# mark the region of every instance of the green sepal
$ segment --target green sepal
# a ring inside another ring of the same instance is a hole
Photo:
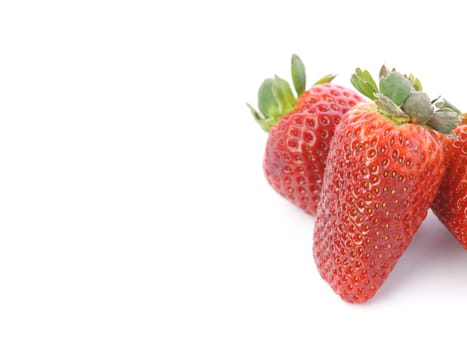
[[[274,126],[277,121],[274,119],[269,119],[265,118],[248,103],[247,102],[247,106],[250,110],[253,116],[256,121],[265,132],[269,132],[272,127],[273,126]]]
[[[403,111],[410,117],[411,121],[417,124],[423,125],[427,123],[430,118],[432,118],[434,110],[432,102],[427,94],[423,92],[419,91],[413,90],[409,95],[402,106]]]
[[[454,138],[458,138],[453,132],[461,121],[462,119],[459,114],[451,109],[447,108],[443,108],[434,112],[432,118],[426,123],[431,127],[437,131],[441,133],[449,136]]]
[[[276,102],[273,92],[273,86],[274,80],[271,78],[264,80],[260,87],[258,91],[258,107],[260,111],[265,117],[270,118],[280,118],[280,112],[278,104]]]
[[[312,85],[315,86],[320,85],[322,84],[331,82],[336,76],[335,74],[327,74],[318,80]]]
[[[275,99],[279,107],[280,115],[284,115],[295,109],[296,99],[294,95],[288,82],[282,79],[277,76],[275,76],[272,86],[272,92]]]
[[[416,91],[422,91],[422,86],[421,81],[417,78],[411,73],[412,74],[409,74],[408,78],[411,83],[413,87]]]
[[[441,98],[436,101],[435,106],[440,109],[446,108],[452,110],[457,113],[459,114],[463,113],[461,111],[448,101],[445,99],[443,98]]]
[[[378,88],[373,78],[370,73],[366,70],[363,71],[359,68],[357,68],[354,74],[353,73],[350,80],[352,84],[356,89],[358,91],[364,95],[372,100],[376,100],[376,95],[378,92]]]
[[[467,122],[467,114],[462,116],[460,110],[446,100],[439,97],[432,101],[426,94],[422,92],[422,85],[419,79],[415,77],[411,74],[407,76],[399,73],[394,69],[390,70],[383,65],[379,73],[379,90],[368,71],[363,71],[357,68],[355,73],[351,77],[351,81],[353,85],[359,92],[373,100],[379,112],[386,116],[398,125],[408,123],[412,123],[431,128],[440,133],[456,138],[456,136],[453,132],[459,124]]]
[[[398,124],[401,124],[408,121],[409,119],[402,109],[398,106],[388,97],[380,93],[377,93],[375,103],[382,112],[389,116],[391,120],[392,120]]]
[[[291,71],[292,79],[295,90],[298,98],[305,90],[306,86],[306,74],[305,67],[303,62],[298,55],[294,54],[292,55],[291,64]]]
[[[390,98],[397,106],[401,106],[408,97],[412,89],[412,85],[409,80],[397,71],[393,71],[386,77],[382,77],[379,84],[380,92],[384,95]]]

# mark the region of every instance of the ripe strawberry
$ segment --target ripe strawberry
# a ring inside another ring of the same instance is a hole
[[[352,77],[352,82],[357,89],[374,101],[357,106],[345,115],[336,129],[327,160],[322,193],[315,225],[313,250],[316,263],[321,276],[347,302],[362,303],[373,297],[411,241],[434,199],[445,171],[445,157],[441,138],[437,136],[437,131],[448,134],[456,127],[457,113],[446,107],[435,108],[426,94],[416,90],[421,88],[418,80],[411,80],[394,71],[389,73],[384,67],[381,72],[379,90],[368,72],[359,70]]]
[[[329,83],[335,76],[326,76],[315,83],[313,87],[305,91],[306,80],[304,64],[295,54],[292,58],[292,77],[298,99],[294,96],[288,83],[277,76],[273,79],[266,79],[260,87],[258,95],[258,104],[262,115],[249,106],[256,120],[265,131],[269,133],[265,153],[263,165],[266,178],[275,191],[311,215],[315,215],[321,189],[325,164],[329,148],[329,143],[334,133],[335,127],[343,115],[352,107],[365,100],[351,89]]]
[[[452,140],[448,143],[447,150],[449,158],[449,163],[437,196],[431,207],[433,211],[450,232],[455,236],[465,249],[467,249],[467,118],[463,122],[454,132],[457,136],[457,140]]]

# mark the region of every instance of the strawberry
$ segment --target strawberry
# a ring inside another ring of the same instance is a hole
[[[324,77],[314,84],[310,89],[305,91],[306,79],[304,65],[298,56],[292,55],[292,77],[297,97],[295,97],[288,83],[277,76],[273,79],[266,79],[261,86],[258,93],[258,104],[261,114],[249,106],[256,120],[263,129],[269,133],[263,163],[264,173],[269,183],[275,191],[311,215],[315,215],[320,194],[325,164],[329,148],[329,143],[334,133],[335,127],[345,113],[351,108],[365,99],[350,89],[330,83],[334,76],[329,75]]]
[[[328,155],[321,198],[315,223],[313,250],[315,261],[321,276],[341,298],[348,302],[361,303],[373,297],[411,241],[435,197],[445,171],[445,156],[442,139],[437,133],[451,134],[459,117],[443,100],[436,101],[436,107],[421,89],[420,82],[412,77],[408,78],[395,71],[390,72],[383,66],[378,87],[369,73],[358,69],[351,80],[355,88],[374,101],[356,106],[343,117],[335,132]]]
[[[431,208],[440,220],[462,245],[467,250],[467,118],[463,122],[454,132],[458,138],[448,143],[447,148],[448,155],[450,159],[446,173],[440,187],[439,192]]]

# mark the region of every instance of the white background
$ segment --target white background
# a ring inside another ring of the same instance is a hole
[[[440,6],[425,2],[393,1],[385,3],[354,1],[186,1],[0,1],[0,349],[312,349],[321,348],[370,349],[416,347],[461,348],[465,341],[465,317],[467,310],[467,253],[431,214],[376,297],[365,305],[347,305],[318,276],[312,256],[313,219],[298,211],[269,188],[263,176],[261,165],[266,136],[253,121],[244,102],[256,103],[256,90],[263,79],[276,73],[288,79],[290,54],[298,53],[306,63],[310,82],[327,73],[338,73],[337,83],[348,85],[348,76],[357,65],[377,72],[382,62],[419,76],[432,97],[440,94],[467,110],[465,86],[465,14],[459,2],[443,1]]]

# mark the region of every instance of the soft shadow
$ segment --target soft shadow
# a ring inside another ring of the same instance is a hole
[[[388,278],[370,303],[380,302],[386,298],[391,298],[406,290],[420,288],[420,284],[428,284],[422,289],[429,289],[433,284],[442,285],[450,284],[445,288],[455,289],[464,293],[467,291],[467,252],[461,245],[447,230],[439,221],[434,214],[430,211],[427,217],[412,241],[406,252],[400,259]],[[448,290],[445,294],[449,294]]]

